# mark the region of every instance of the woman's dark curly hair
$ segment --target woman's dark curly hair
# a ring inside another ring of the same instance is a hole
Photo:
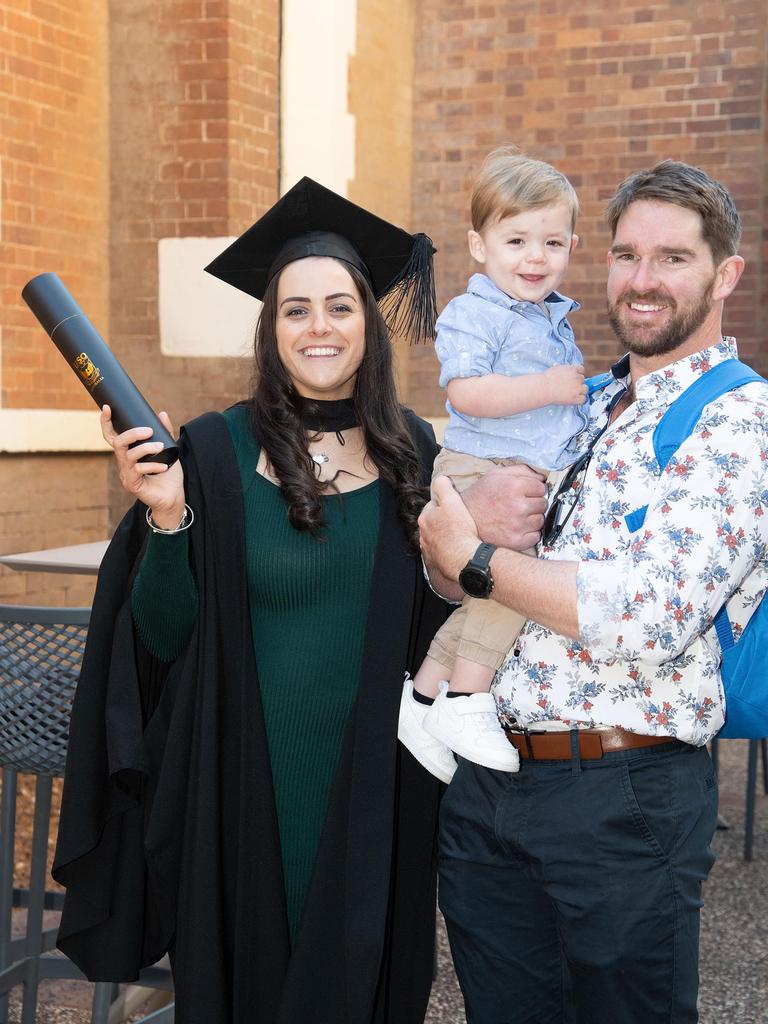
[[[328,484],[317,479],[314,463],[308,451],[308,438],[297,411],[301,400],[278,354],[276,334],[278,275],[267,286],[255,337],[255,370],[250,407],[251,423],[257,437],[264,448],[287,505],[289,520],[294,528],[320,536],[324,522],[321,498]],[[365,350],[355,383],[353,397],[368,456],[378,469],[380,477],[393,487],[397,500],[399,517],[414,549],[418,549],[417,518],[428,498],[428,490],[421,481],[423,471],[396,395],[391,344],[387,328],[368,283],[358,269],[344,263],[360,295],[365,319]]]

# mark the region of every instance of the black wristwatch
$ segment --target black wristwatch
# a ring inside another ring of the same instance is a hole
[[[458,578],[458,582],[467,595],[475,598],[486,599],[490,597],[494,587],[494,583],[489,564],[491,558],[496,549],[496,545],[481,543],[470,560],[461,571]]]

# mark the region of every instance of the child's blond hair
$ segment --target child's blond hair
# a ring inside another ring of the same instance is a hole
[[[473,230],[480,232],[487,226],[509,216],[514,216],[522,212],[563,202],[570,209],[573,231],[579,207],[577,195],[573,187],[564,175],[548,163],[527,157],[513,147],[501,147],[492,151],[485,159],[473,189],[471,201],[471,218]]]

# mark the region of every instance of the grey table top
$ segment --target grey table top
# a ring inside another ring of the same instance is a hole
[[[19,571],[34,571],[96,575],[109,542],[108,540],[99,541],[43,550],[0,555],[0,564]]]

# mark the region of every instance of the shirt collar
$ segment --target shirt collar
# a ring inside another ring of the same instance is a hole
[[[725,337],[715,345],[696,352],[644,376],[636,384],[636,397],[639,402],[655,405],[666,404],[674,400],[697,379],[714,366],[728,359],[738,358],[735,338]]]
[[[467,288],[468,292],[505,308],[529,312],[534,311],[542,313],[537,304],[526,301],[515,300],[497,287],[493,281],[482,273],[475,273],[470,277]],[[551,322],[557,323],[571,312],[575,312],[581,308],[579,303],[553,290],[543,301],[549,310]]]
[[[714,365],[728,359],[738,358],[735,338],[726,337],[716,344],[679,360],[644,376],[636,383],[636,414],[653,407],[662,407],[670,404],[688,387]],[[592,408],[592,419],[599,425],[600,418],[617,394],[631,386],[629,353],[624,355],[610,367],[610,371],[588,380]]]

